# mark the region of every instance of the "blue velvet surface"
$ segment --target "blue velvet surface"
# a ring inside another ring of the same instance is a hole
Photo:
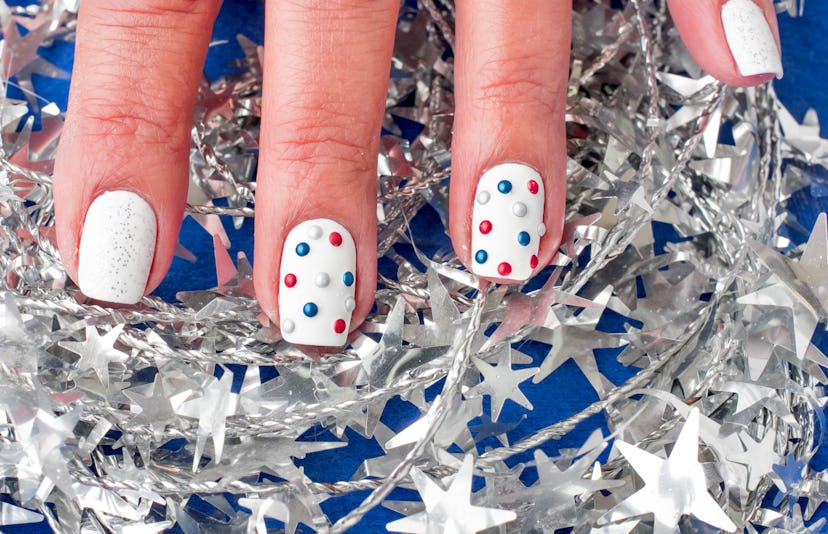
[[[791,19],[784,15],[780,19],[786,76],[775,84],[782,100],[797,118],[801,119],[808,107],[815,107],[822,117],[828,117],[828,98],[824,89],[826,66],[828,62],[828,42],[815,36],[828,35],[828,2],[808,2],[805,18]],[[535,405],[518,431],[509,434],[513,440],[578,411],[596,399],[594,392],[572,361],[564,364],[554,376],[537,385],[526,383],[521,387]],[[214,40],[229,40],[228,44],[211,48],[205,70],[209,79],[214,79],[225,72],[228,62],[241,56],[241,50],[235,42],[235,35],[242,33],[258,43],[262,42],[263,1],[257,0],[226,0],[214,30]],[[199,258],[194,264],[175,258],[169,273],[155,294],[173,301],[176,291],[207,288],[216,284],[211,237],[190,219],[186,219],[180,241]],[[314,455],[308,460],[299,462],[313,479],[331,481],[349,479],[360,463],[356,454],[345,455],[334,451]],[[596,415],[562,440],[546,444],[543,448],[548,455],[555,455],[558,449],[580,445],[593,429],[603,425],[603,419]],[[805,227],[810,229],[819,212],[828,209],[828,197],[817,203],[799,195],[792,201],[792,207]],[[404,402],[392,402],[382,421],[395,430],[404,428],[420,415]],[[37,92],[65,109],[68,82],[35,79]],[[246,221],[240,231],[226,225],[232,243],[231,256],[241,249],[252,259],[252,221]],[[358,504],[365,492],[326,500],[322,507],[334,521]],[[370,513],[354,532],[383,532],[386,523],[400,516],[381,508]],[[634,371],[618,365],[610,352],[604,355],[598,354],[599,368],[614,383],[622,383]],[[373,440],[367,440],[349,431],[347,437],[353,449],[363,457],[377,456],[382,452]],[[72,45],[63,45],[41,51],[44,56],[67,69],[71,67]],[[507,402],[501,420],[518,421],[525,412]],[[49,530],[45,523],[37,526],[27,525],[8,528],[7,532],[40,532]],[[437,222],[426,213],[414,223],[425,231]],[[812,464],[815,469],[828,468],[828,455],[818,453]],[[399,490],[391,497],[409,499],[415,496],[411,491]],[[330,438],[323,432],[308,435],[305,439]],[[610,315],[604,319],[607,327],[612,329],[616,321]],[[520,350],[537,354],[531,344],[524,344]],[[828,515],[824,506],[817,517]],[[516,458],[513,463],[529,459],[525,456]],[[670,240],[668,235],[660,235],[659,240]]]

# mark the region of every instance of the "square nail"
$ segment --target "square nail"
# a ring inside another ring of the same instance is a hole
[[[155,250],[157,223],[153,208],[142,198],[133,192],[118,190],[103,193],[94,200],[87,211],[81,235],[79,251],[78,280],[81,291],[88,297],[113,303],[132,304],[138,302],[144,294]]]
[[[546,230],[544,223],[544,188],[541,176],[531,166],[515,163],[505,163],[493,167],[484,172],[479,181],[472,210],[472,271],[479,276],[520,281],[527,280],[538,265],[538,253],[540,241]]]
[[[760,6],[752,0],[727,0],[722,7],[721,16],[727,42],[740,74],[746,76],[772,73],[781,78],[783,74],[780,52],[775,38]]]
[[[320,218],[301,222],[290,231],[285,241],[281,259],[279,290],[279,308],[280,328],[284,339],[290,343],[321,346],[341,347],[346,343],[355,302],[356,250],[352,236],[343,226],[333,220]]]

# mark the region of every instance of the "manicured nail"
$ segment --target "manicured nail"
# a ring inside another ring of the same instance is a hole
[[[544,224],[544,191],[543,182],[539,174],[529,166],[515,163],[506,163],[490,168],[480,178],[474,201],[472,220],[472,271],[480,276],[521,281],[528,279],[538,264],[538,254],[540,239],[546,231]]]
[[[356,249],[352,236],[341,224],[328,219],[314,219],[300,223],[292,229],[286,238],[282,254],[280,271],[279,306],[280,326],[283,338],[290,343],[321,346],[341,347],[346,343],[355,302]]]
[[[781,78],[783,74],[780,52],[773,34],[761,8],[752,0],[727,0],[723,6],[721,15],[726,39],[739,71],[742,76],[748,76],[771,73]]]
[[[94,200],[87,211],[80,242],[78,274],[80,290],[88,297],[114,303],[132,304],[138,302],[145,292],[148,277],[154,256],[157,224],[154,212],[148,203],[135,193],[124,191],[105,192]]]

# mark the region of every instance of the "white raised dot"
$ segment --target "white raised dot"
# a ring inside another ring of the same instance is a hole
[[[308,228],[307,233],[308,237],[315,240],[320,238],[322,236],[323,232],[322,228],[317,225],[313,225]]]
[[[538,223],[537,231],[538,235],[542,237],[546,232],[546,227],[544,223],[540,223],[539,225]]]
[[[480,191],[477,196],[477,200],[479,204],[484,205],[489,202],[490,198],[490,193],[486,191]]]
[[[330,282],[330,277],[327,273],[321,272],[317,273],[314,279],[314,282],[317,287],[323,288],[328,286]]]
[[[289,319],[285,319],[282,323],[281,329],[283,333],[292,333],[295,329],[295,322]]]
[[[355,302],[354,298],[350,297],[345,298],[344,306],[346,311],[349,312],[353,311],[355,307]]]
[[[522,202],[517,202],[513,204],[512,209],[513,214],[518,217],[524,217],[527,212],[527,205]]]

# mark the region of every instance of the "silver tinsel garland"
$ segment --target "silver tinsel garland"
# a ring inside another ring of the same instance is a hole
[[[568,110],[568,198],[565,237],[555,264],[524,287],[488,287],[460,267],[447,242],[413,232],[408,223],[429,207],[445,224],[451,143],[453,8],[449,2],[424,0],[401,13],[386,110],[378,176],[379,257],[396,266],[396,276],[381,276],[375,310],[340,354],[305,354],[281,341],[275,328],[261,325],[247,258],[230,259],[220,217],[232,218],[237,227],[253,214],[261,77],[258,47],[243,37],[239,72],[201,88],[193,136],[188,214],[214,236],[219,287],[179,293],[180,304],[148,296],[136,307],[112,309],[88,303],[67,278],[52,241],[51,169],[63,113],[35,97],[31,76],[67,76],[37,54],[37,48],[74,37],[76,6],[52,0],[27,8],[0,7],[6,85],[14,83],[28,94],[29,102],[3,98],[2,109],[3,152],[0,161],[0,268],[5,295],[0,308],[0,484],[0,526],[46,520],[62,532],[157,532],[177,525],[184,533],[263,531],[268,526],[343,532],[381,504],[406,516],[387,528],[407,532],[473,532],[497,526],[504,531],[647,532],[725,530],[799,532],[828,494],[828,473],[808,466],[822,435],[826,358],[812,341],[828,319],[828,231],[822,215],[804,247],[787,238],[801,230],[783,206],[791,194],[813,184],[828,167],[828,148],[812,115],[800,126],[777,101],[771,87],[736,90],[703,75],[683,47],[662,2],[632,0],[620,11],[605,1],[576,0]],[[498,417],[508,399],[531,412],[530,378],[554,396],[560,366],[572,359],[594,390],[583,397],[598,399],[562,420],[506,423]],[[350,481],[312,480],[294,460],[338,447],[342,455],[365,453],[345,440],[346,429],[375,440],[384,454],[366,459]],[[551,459],[539,447],[570,435],[595,414],[606,422],[580,446]],[[397,433],[380,421],[391,401],[418,409],[421,417]],[[334,523],[324,514],[321,502],[363,490],[363,501]],[[625,383],[616,386],[599,371],[610,360],[633,370]],[[396,487],[416,489],[422,502],[387,499]],[[301,438],[310,428],[329,430],[329,442]],[[610,315],[624,318],[621,331],[609,332],[602,321]],[[412,142],[402,138],[402,122],[423,128]],[[233,386],[232,364],[243,364],[241,386]],[[777,7],[795,14],[798,4],[788,0]],[[483,486],[471,494],[473,475]],[[664,244],[659,231],[675,236]]]

